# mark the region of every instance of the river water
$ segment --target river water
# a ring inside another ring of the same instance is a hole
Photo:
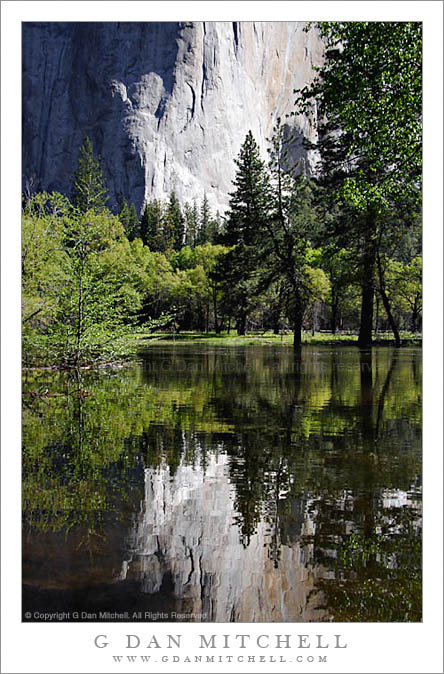
[[[228,622],[421,621],[421,351],[417,348],[374,347],[371,352],[344,346],[305,346],[297,353],[285,346],[252,346],[232,347],[197,345],[151,346],[135,366],[76,373],[26,372],[23,385],[23,619],[42,621],[45,613],[56,612],[65,621],[167,621]]]

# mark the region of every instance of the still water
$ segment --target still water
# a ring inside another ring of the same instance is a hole
[[[84,371],[74,375],[44,371],[25,373],[23,392],[23,619],[42,620],[44,612],[63,611],[62,620],[240,622],[421,621],[421,350],[414,348],[375,347],[371,352],[343,346],[303,347],[298,354],[283,346],[230,347],[180,344],[173,346],[150,346],[140,363],[123,369]]]

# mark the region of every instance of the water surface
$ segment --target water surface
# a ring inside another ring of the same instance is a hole
[[[143,356],[143,363],[118,370],[83,371],[77,375],[46,372],[27,372],[23,386],[23,619],[40,620],[45,612],[62,612],[62,620],[138,620],[226,622],[415,621],[421,620],[421,351],[416,348],[375,347],[371,352],[343,346],[304,346],[296,356],[291,348],[279,346],[229,347],[179,344],[175,346],[151,346]]]

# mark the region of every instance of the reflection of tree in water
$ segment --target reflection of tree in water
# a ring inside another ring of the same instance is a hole
[[[126,440],[127,430],[119,425],[119,400],[109,400],[109,389],[99,390],[94,386],[93,377],[76,372],[55,377],[39,375],[29,378],[24,387],[23,424],[23,513],[26,524],[41,531],[69,531],[74,527],[83,527],[87,538],[95,534],[100,536],[104,521],[112,514],[121,518],[128,509],[133,488],[141,478],[141,468],[137,450]]]
[[[155,352],[149,367],[108,374],[82,373],[81,378],[70,382],[65,375],[31,375],[24,387],[23,437],[24,517],[28,526],[47,531],[68,531],[78,526],[101,537],[105,521],[133,511],[142,473],[140,460],[145,467],[168,466],[171,480],[182,465],[199,466],[205,473],[208,460],[220,451],[227,455],[227,475],[233,488],[235,519],[243,546],[247,548],[262,522],[266,524],[264,542],[275,569],[281,564],[282,548],[302,539],[314,545],[314,563],[334,576],[334,581],[325,581],[321,587],[331,611],[342,605],[337,593],[342,591],[351,608],[342,618],[355,619],[358,591],[380,578],[384,594],[398,596],[402,589],[418,603],[406,583],[416,587],[413,576],[399,572],[408,558],[418,578],[417,542],[419,534],[409,494],[420,476],[420,377],[416,358],[404,358],[401,352],[374,348],[373,353],[332,349],[299,351],[251,348],[223,355],[188,351],[169,357],[169,368],[157,367]],[[314,531],[303,530],[308,515],[314,524]],[[403,493],[407,494],[403,508],[395,500]],[[388,508],[387,493],[396,494]],[[402,615],[415,616],[415,606]]]
[[[335,355],[331,364],[331,395],[324,407],[313,410],[310,405],[306,378],[297,353],[294,364],[293,381],[286,375],[279,406],[264,397],[260,387],[242,385],[242,389],[255,393],[256,412],[262,426],[271,415],[280,432],[274,435],[250,430],[237,436],[235,442],[226,441],[225,448],[230,457],[230,479],[236,487],[235,503],[244,546],[248,544],[262,518],[269,526],[267,542],[270,556],[278,565],[281,545],[295,536],[300,537],[301,529],[288,536],[292,518],[291,505],[298,502],[312,513],[316,526],[313,540],[315,547],[315,562],[335,572],[335,579],[330,585],[337,591],[336,580],[344,575],[340,556],[350,541],[374,552],[366,557],[364,580],[371,585],[382,575],[381,586],[387,595],[404,592],[408,597],[412,574],[403,574],[405,557],[416,562],[409,568],[416,579],[420,577],[420,559],[417,555],[419,532],[408,523],[419,517],[409,498],[403,508],[394,503],[390,509],[384,507],[387,489],[408,493],[420,472],[419,428],[408,419],[411,400],[417,402],[417,391],[392,389],[399,365],[396,349],[383,365],[369,352],[360,352],[355,385],[355,401],[346,405],[338,404],[343,384]],[[418,611],[418,593],[412,589],[413,607],[400,618],[387,617],[400,614],[386,611],[386,619],[412,620]],[[237,403],[232,403],[232,416],[241,427],[245,422],[245,405],[237,417]],[[379,530],[383,530],[382,548],[374,545]],[[379,367],[380,382],[374,382],[374,359]],[[389,549],[399,544],[400,554],[387,557]],[[406,400],[407,415],[399,406],[403,396]],[[314,431],[307,433],[307,416],[312,423],[312,427]],[[402,514],[403,528],[393,524]],[[337,435],[334,429],[346,427],[345,433]],[[413,383],[419,383],[413,370]]]
[[[421,619],[421,537],[418,495],[408,496],[420,471],[420,454],[416,451],[413,457],[404,457],[402,447],[394,453],[389,445],[393,440],[391,423],[384,420],[384,411],[398,363],[398,351],[394,350],[379,392],[374,385],[372,352],[360,352],[360,423],[357,427],[360,442],[356,446],[354,458],[348,451],[346,457],[357,472],[351,489],[330,488],[328,498],[318,498],[315,504],[317,512],[314,540],[316,561],[334,571],[334,576],[323,579],[319,584],[325,599],[325,605],[334,619],[344,621],[413,621]],[[405,422],[403,428],[398,425],[397,432],[410,447],[416,434]],[[386,507],[390,488],[393,496],[390,507]]]

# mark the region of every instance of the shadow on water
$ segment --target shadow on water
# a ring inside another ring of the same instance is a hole
[[[297,351],[275,347],[224,348],[205,345],[160,345],[148,351],[143,364],[119,371],[85,372],[74,376],[44,372],[29,373],[23,388],[23,611],[60,610],[70,614],[85,612],[84,620],[99,620],[100,612],[110,612],[109,620],[276,621],[419,621],[421,609],[421,357],[418,349],[359,351],[353,348],[303,347]]]

